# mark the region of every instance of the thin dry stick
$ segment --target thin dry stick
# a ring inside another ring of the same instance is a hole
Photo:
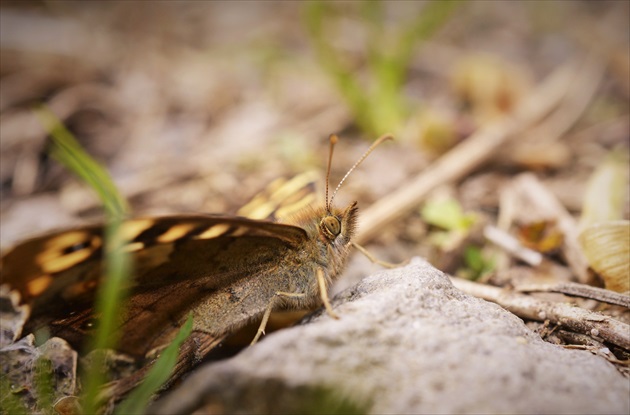
[[[616,345],[626,350],[630,350],[630,326],[607,316],[563,303],[556,303],[540,300],[527,295],[511,292],[504,289],[474,282],[454,277],[451,277],[451,281],[459,289],[469,294],[497,303],[509,311],[523,318],[539,321],[547,320],[576,332],[588,335],[595,338],[599,338]]]
[[[518,106],[513,115],[479,130],[465,141],[440,158],[433,164],[414,179],[396,191],[382,198],[363,212],[359,219],[359,229],[356,239],[357,243],[362,244],[377,235],[383,227],[401,217],[417,207],[429,191],[442,184],[460,179],[490,158],[498,146],[530,127],[555,108],[570,89],[591,79],[592,70],[588,66],[594,64],[590,60],[581,65],[568,64],[555,71]]]
[[[483,230],[483,234],[486,239],[510,254],[532,266],[539,266],[543,260],[542,254],[526,247],[516,238],[507,232],[492,225],[486,225]]]
[[[525,284],[515,287],[516,291],[523,292],[552,292],[566,294],[566,295],[592,299],[610,304],[620,305],[630,309],[630,296],[618,293],[613,291],[584,284],[565,282],[566,283],[546,284]]]
[[[510,188],[505,190],[513,193],[513,198],[517,201],[519,208],[538,213],[541,217],[555,220],[564,237],[561,248],[562,252],[566,259],[571,271],[575,274],[579,281],[584,283],[588,282],[589,276],[587,271],[588,267],[588,263],[583,253],[577,238],[578,227],[575,220],[572,216],[549,189],[541,183],[535,175],[531,173],[522,173],[513,180]]]
[[[579,87],[569,88],[561,106],[542,122],[533,128],[526,131],[526,136],[544,142],[551,142],[559,140],[576,122],[586,109],[597,91],[604,74],[605,66],[602,61],[595,56],[591,56],[587,64],[583,67]]]

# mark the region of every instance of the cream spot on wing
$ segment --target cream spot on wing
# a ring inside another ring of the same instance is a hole
[[[249,231],[249,228],[247,227],[241,227],[243,226],[239,227],[229,234],[232,236],[236,237],[241,236],[245,234]]]
[[[315,182],[319,176],[319,172],[315,171],[311,171],[299,175],[288,181],[284,179],[280,178],[271,183],[264,191],[260,193],[249,203],[243,207],[238,211],[238,215],[247,217],[253,219],[264,219],[274,216],[281,219],[299,210],[304,206],[311,204],[316,198],[312,190],[315,186]],[[302,198],[307,198],[307,201],[303,201]]]
[[[242,215],[252,219],[265,219],[271,215],[274,210],[276,205],[268,202],[266,203],[261,203],[257,206],[250,208],[252,209],[246,212]]]
[[[260,194],[255,197],[246,205],[241,208],[237,213],[240,216],[244,216],[253,219],[264,219],[268,217],[274,210],[275,204],[269,203],[267,195],[263,194]]]
[[[284,206],[280,208],[276,211],[276,217],[281,218],[286,218],[292,215],[310,205],[314,202],[316,198],[314,194],[310,193],[305,195],[300,199],[288,205]]]
[[[133,240],[144,231],[146,230],[155,224],[155,220],[149,219],[137,219],[133,220],[127,221],[121,225],[120,232],[121,237],[125,240]]]
[[[101,238],[84,231],[73,231],[64,233],[52,238],[46,242],[44,249],[36,256],[35,261],[45,273],[56,273],[67,269],[85,260],[97,250],[101,245]]]
[[[55,236],[46,241],[45,246],[47,250],[51,250],[56,249],[60,251],[72,246],[82,244],[88,242],[91,238],[90,233],[85,231],[69,231]]]
[[[319,175],[319,173],[315,171],[310,171],[299,175],[290,180],[285,184],[274,191],[270,198],[273,201],[278,204],[282,203],[296,193],[300,192],[310,183],[316,180]]]
[[[49,273],[55,273],[63,271],[76,265],[85,260],[93,253],[93,249],[84,249],[65,255],[61,255],[61,253],[53,259],[47,260],[39,263],[43,271]]]
[[[46,290],[53,281],[53,277],[49,275],[43,275],[27,283],[27,288],[29,295],[34,297],[39,295]]]
[[[211,239],[222,235],[228,230],[230,226],[226,224],[217,224],[207,229],[207,230],[200,234],[196,236],[196,239]]]
[[[179,224],[174,226],[169,229],[164,233],[157,238],[157,242],[164,243],[172,242],[180,238],[185,235],[191,230],[195,227],[195,224],[187,223]]]
[[[283,177],[279,177],[271,182],[267,187],[265,190],[266,193],[270,193],[271,194],[275,193],[278,189],[280,189],[287,183],[287,179]]]
[[[141,242],[135,242],[125,245],[124,250],[125,252],[129,253],[136,252],[142,250],[145,246],[145,244]]]

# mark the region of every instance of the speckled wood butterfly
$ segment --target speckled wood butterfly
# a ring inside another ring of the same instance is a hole
[[[135,275],[126,308],[121,310],[119,324],[120,337],[119,352],[140,358],[168,343],[189,312],[193,312],[194,332],[202,340],[200,348],[209,348],[230,332],[251,320],[263,318],[254,342],[262,334],[271,310],[281,306],[303,309],[322,302],[331,316],[335,316],[328,299],[327,290],[333,280],[339,276],[347,259],[357,220],[357,202],[341,209],[332,204],[337,191],[348,176],[377,145],[392,137],[387,135],[378,139],[345,175],[329,199],[326,184],[326,204],[318,208],[303,206],[296,212],[284,212],[279,215],[277,206],[252,203],[241,211],[248,217],[217,215],[184,215],[165,217],[132,219],[122,224],[122,233],[128,242],[125,249],[133,255]],[[30,305],[30,317],[24,329],[26,334],[46,326],[52,335],[65,339],[76,348],[82,346],[84,337],[91,332],[94,320],[92,305],[95,290],[103,270],[102,258],[103,230],[102,226],[89,226],[30,239],[16,246],[3,255],[1,264],[2,282],[20,295],[19,302]],[[331,135],[331,146],[327,178],[329,174],[335,137]],[[275,215],[283,218],[281,223],[261,219]]]

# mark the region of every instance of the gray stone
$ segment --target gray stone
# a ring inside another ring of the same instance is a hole
[[[613,413],[628,414],[630,410],[630,382],[617,371],[611,363],[586,351],[566,349],[546,342],[526,327],[522,320],[496,305],[468,295],[454,288],[447,276],[424,261],[416,259],[407,267],[381,272],[336,295],[333,305],[342,318],[334,320],[323,311],[309,317],[300,325],[273,334],[231,359],[203,367],[186,379],[181,386],[154,404],[149,413],[179,413],[197,410],[215,413],[415,413]]]

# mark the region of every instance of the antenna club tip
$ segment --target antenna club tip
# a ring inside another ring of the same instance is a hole
[[[330,134],[329,139],[331,144],[335,144],[337,143],[339,139],[337,135],[335,134]]]
[[[380,142],[381,142],[389,140],[393,140],[395,139],[393,134],[391,133],[387,133],[382,135],[376,140]]]

